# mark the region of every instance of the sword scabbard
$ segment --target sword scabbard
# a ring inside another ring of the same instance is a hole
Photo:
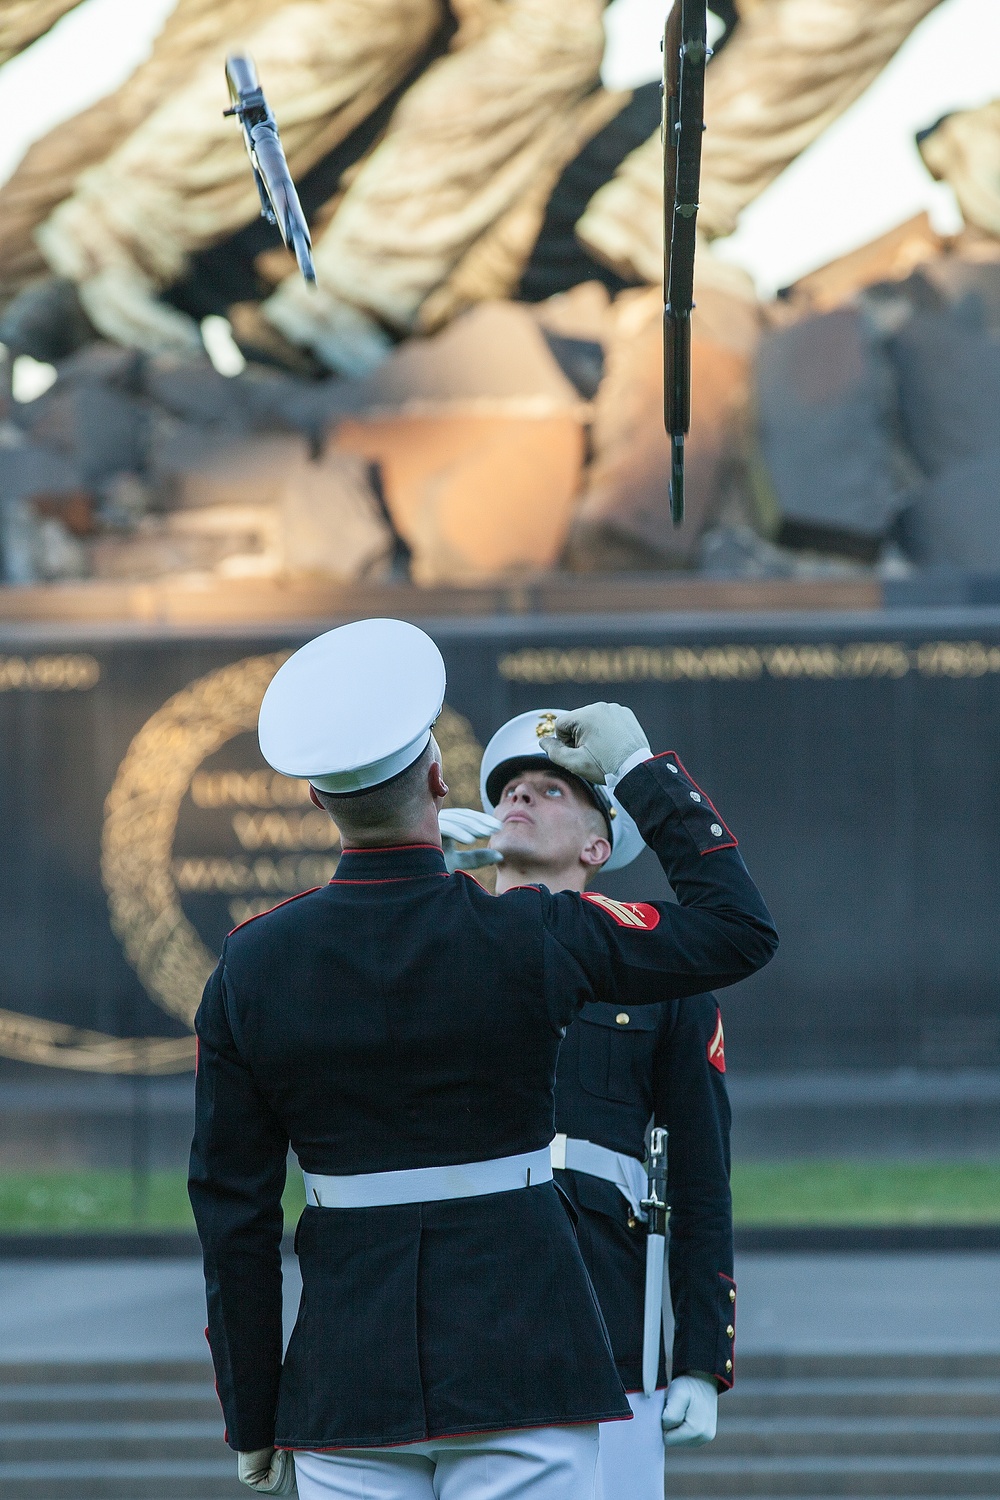
[[[647,1214],[647,1247],[643,1326],[643,1392],[650,1396],[656,1388],[659,1360],[662,1319],[663,1279],[668,1207],[666,1200],[667,1160],[666,1149],[667,1131],[656,1126],[651,1133],[647,1168],[648,1178],[648,1196],[641,1203]]]

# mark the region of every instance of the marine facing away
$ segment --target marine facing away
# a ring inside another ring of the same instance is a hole
[[[739,981],[768,962],[777,943],[772,921],[728,830],[670,751],[655,757],[630,710],[601,703],[558,718],[544,747],[554,761],[595,782],[608,778],[664,869],[679,901],[644,904],[641,923],[621,925],[605,907],[574,892],[525,887],[492,898],[467,874],[447,875],[437,821],[447,791],[431,729],[444,697],[444,662],[426,635],[397,621],[366,621],[327,633],[285,662],[265,695],[259,729],[262,752],[277,771],[307,778],[340,827],[344,851],[334,880],[238,927],[227,939],[196,1018],[200,1047],[190,1191],[204,1254],[212,1354],[228,1432],[242,1478],[259,1491],[288,1494],[294,1477],[303,1500],[335,1495],[506,1500],[529,1491],[540,1500],[578,1500],[594,1493],[599,1423],[632,1417],[569,1216],[551,1178],[555,1061],[566,1029],[586,1005],[657,1006]],[[295,1232],[304,1290],[285,1358],[281,1357],[281,1199],[289,1143],[304,1170],[308,1202]]]

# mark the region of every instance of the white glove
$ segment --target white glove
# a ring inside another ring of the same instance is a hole
[[[602,783],[607,778],[616,779],[627,761],[650,757],[651,752],[646,735],[633,712],[622,705],[599,702],[557,717],[553,734],[542,737],[539,743],[554,763],[592,783]]]
[[[470,844],[478,839],[485,838],[500,830],[502,824],[492,816],[470,809],[443,809],[439,814],[439,825],[447,870],[451,873],[459,869],[469,870],[502,863],[502,856],[498,851],[487,849],[456,850],[456,843]]]
[[[238,1477],[241,1482],[259,1493],[277,1496],[297,1496],[296,1478],[293,1456],[289,1451],[266,1448],[250,1452],[238,1452]]]
[[[668,1387],[662,1418],[665,1446],[692,1447],[700,1446],[712,1441],[716,1434],[717,1421],[718,1391],[715,1382],[693,1375],[682,1375],[671,1381]]]

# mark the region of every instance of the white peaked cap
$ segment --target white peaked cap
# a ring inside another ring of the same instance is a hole
[[[375,788],[404,771],[424,752],[445,697],[446,673],[441,653],[427,634],[411,624],[391,619],[371,619],[343,626],[323,634],[298,650],[280,667],[263,697],[258,722],[258,740],[264,759],[280,774],[309,780],[318,790],[339,795]]]
[[[504,786],[519,768],[537,764],[539,769],[550,769],[564,776],[569,774],[550,760],[540,742],[542,736],[551,733],[554,719],[567,710],[548,708],[535,710],[516,716],[498,729],[487,745],[481,765],[480,794],[484,809],[494,814]],[[645,846],[641,833],[630,815],[605,786],[595,786],[574,776],[604,815],[610,832],[613,853],[601,869],[608,871],[622,868],[633,862]]]

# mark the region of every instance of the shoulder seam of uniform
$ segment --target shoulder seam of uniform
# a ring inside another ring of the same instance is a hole
[[[263,916],[268,915],[284,906],[315,892],[323,887],[317,886],[301,892],[296,893],[278,902],[272,907],[245,919],[234,927],[226,936],[231,936],[236,932]]]

